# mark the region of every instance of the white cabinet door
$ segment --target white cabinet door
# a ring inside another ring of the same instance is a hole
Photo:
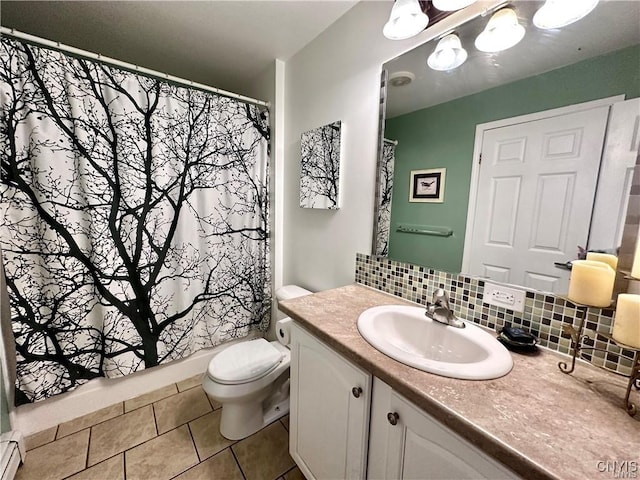
[[[291,336],[291,398],[290,421],[290,453],[305,476],[309,479],[364,479],[366,471],[367,445],[372,376],[352,364],[309,334],[299,326],[293,324]]]
[[[440,423],[395,392],[383,382],[375,379],[369,452],[369,478],[394,480],[407,479],[436,479],[440,480],[489,479],[515,479],[519,477],[478,450],[461,437],[442,426]]]

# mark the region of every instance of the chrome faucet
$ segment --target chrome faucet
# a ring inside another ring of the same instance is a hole
[[[426,317],[443,324],[452,326],[458,328],[465,328],[465,323],[456,317],[450,307],[449,298],[447,293],[443,288],[438,288],[433,292],[432,303],[427,303],[427,309],[425,313]]]

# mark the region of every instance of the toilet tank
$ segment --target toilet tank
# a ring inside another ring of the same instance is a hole
[[[275,291],[275,296],[278,302],[279,301],[290,299],[312,294],[312,292],[296,285],[287,285],[280,288]],[[274,309],[274,313],[269,330],[266,335],[267,339],[272,340],[277,340],[278,338],[275,329],[276,325],[276,321],[287,318],[286,315],[277,309]]]
[[[279,301],[291,299],[308,295],[314,293],[310,291],[296,285],[286,285],[276,290],[275,295],[277,300]]]

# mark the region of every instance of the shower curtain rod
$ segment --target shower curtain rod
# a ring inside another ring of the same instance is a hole
[[[172,82],[228,97],[252,104],[270,107],[270,103],[224,90],[157,71],[136,65],[70,46],[18,31],[12,28],[2,26],[0,29],[0,35],[4,35],[40,45],[90,59],[96,60],[111,65],[123,68],[158,78],[168,80]]]
[[[393,140],[385,138],[384,137],[384,142],[387,143],[392,144],[397,146],[398,145],[398,141],[397,140]]]

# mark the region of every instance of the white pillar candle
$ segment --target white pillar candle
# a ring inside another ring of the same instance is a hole
[[[631,271],[631,277],[638,279],[640,279],[640,229],[638,235],[636,242],[636,246],[634,259]]]
[[[632,294],[619,294],[617,301],[616,310],[614,318],[613,337],[616,341],[635,348],[640,348],[640,295]]]
[[[612,297],[615,278],[615,271],[607,264],[602,262],[587,260],[574,260],[572,264],[568,297],[571,301],[581,304],[599,307],[606,307],[610,305]]]
[[[614,255],[610,254],[592,252],[588,252],[585,260],[597,261],[605,263],[611,266],[615,270],[617,269],[618,261],[618,257]]]

